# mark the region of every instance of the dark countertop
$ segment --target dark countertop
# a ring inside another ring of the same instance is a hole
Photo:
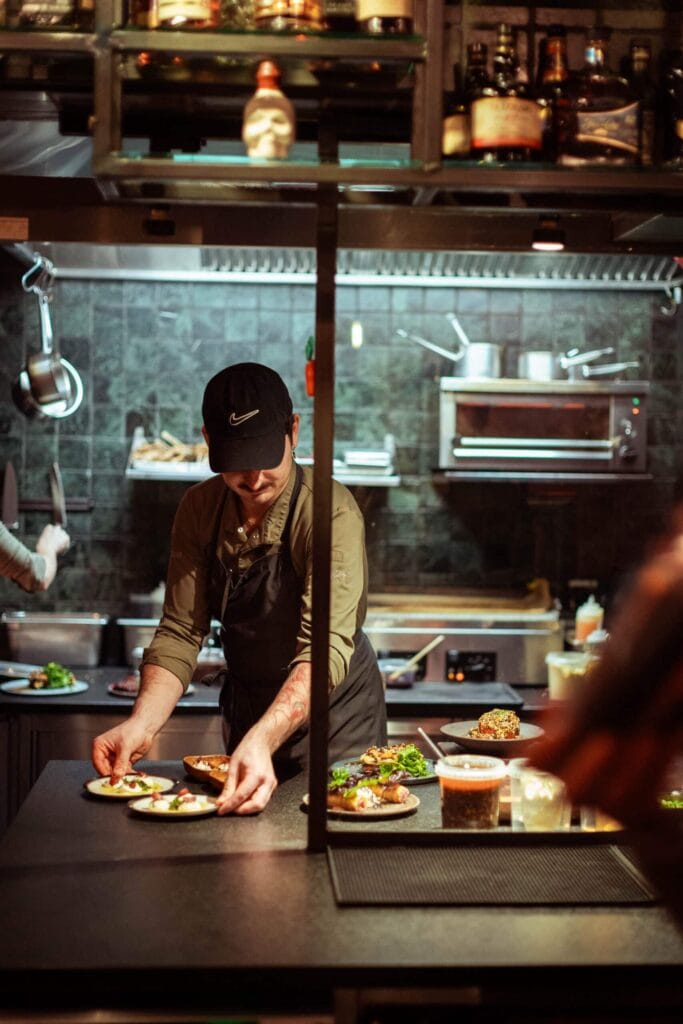
[[[493,706],[512,706],[525,717],[532,717],[547,704],[547,688],[538,686],[510,686],[506,684],[474,683],[457,684],[442,682],[417,682],[409,689],[391,688],[386,690],[387,710],[390,718],[402,718],[419,716],[452,719],[474,717]],[[119,713],[124,717],[134,699],[110,694],[107,688],[111,683],[126,676],[131,670],[125,667],[106,667],[73,669],[77,679],[89,684],[87,691],[59,696],[37,696],[30,694],[12,694],[0,690],[0,713],[18,709],[34,712],[96,712]],[[196,691],[180,700],[176,713],[185,714],[215,712],[218,708],[219,686],[193,682]],[[517,697],[522,699],[523,705],[514,704]],[[9,677],[0,677],[4,681]]]
[[[508,1005],[522,1003],[532,992],[534,1005],[598,1006],[643,1005],[655,998],[676,1007],[672,1022],[682,1008],[683,937],[660,907],[579,907],[339,908],[333,898],[325,853],[307,853],[307,818],[300,805],[306,786],[302,776],[279,786],[265,812],[257,817],[206,818],[180,822],[152,821],[132,816],[123,802],[90,799],[82,785],[94,772],[86,761],[52,761],[41,775],[0,845],[0,989],[5,1007],[210,1007],[231,1013],[246,1006],[330,1010],[333,989],[368,986],[468,988],[485,1000],[504,997]],[[421,804],[416,817],[378,823],[373,828],[410,831],[419,816],[422,829],[439,822],[438,787],[430,783],[419,788]],[[175,761],[147,764],[148,770],[182,779],[182,765]]]

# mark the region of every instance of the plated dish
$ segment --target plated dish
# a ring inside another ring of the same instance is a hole
[[[37,689],[31,685],[29,678],[23,678],[0,683],[0,690],[7,693],[23,696],[27,696],[39,698],[46,698],[81,693],[89,688],[89,684],[83,681],[75,680],[69,686],[43,688]]]
[[[107,690],[111,695],[124,698],[133,699],[136,697],[139,691],[139,677],[132,674],[124,678],[108,685]],[[193,684],[189,685],[181,700],[195,692],[195,688]]]
[[[166,820],[183,820],[210,815],[216,813],[217,807],[215,799],[201,794],[196,794],[181,790],[179,794],[161,794],[157,793],[130,801],[128,805],[129,809],[135,813],[150,817],[160,817]]]
[[[205,755],[188,755],[183,758],[183,764],[187,773],[191,776],[202,781],[209,780],[212,773],[219,772],[223,777],[224,782],[230,759],[229,755],[223,754],[207,754]]]
[[[411,786],[433,782],[437,779],[434,768],[435,762],[431,759],[425,757],[425,762],[428,774],[423,776],[406,775],[404,781]],[[331,766],[331,769],[346,769],[355,774],[368,769],[369,766],[363,764],[360,757],[356,759],[335,761]]]
[[[534,741],[544,735],[544,731],[541,727],[528,723],[520,723],[519,734],[516,738],[509,738],[499,739],[488,737],[481,739],[468,734],[477,727],[479,721],[464,721],[460,722],[449,723],[441,727],[441,732],[464,749],[474,753],[482,753],[502,757],[516,757]]]
[[[151,794],[168,792],[175,785],[175,781],[172,779],[139,773],[129,773],[113,786],[108,776],[100,777],[88,780],[85,784],[85,789],[92,795],[109,799],[129,799],[133,797],[151,796]]]
[[[387,803],[361,810],[347,810],[339,808],[328,808],[327,813],[329,817],[341,818],[352,820],[383,819],[404,817],[415,813],[420,803],[419,798],[411,793],[404,802],[399,804]],[[310,803],[309,796],[307,793],[303,798],[302,803],[303,808],[307,809]]]

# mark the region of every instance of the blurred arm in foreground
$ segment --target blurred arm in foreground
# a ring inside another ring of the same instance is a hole
[[[623,600],[604,651],[577,696],[559,711],[550,711],[545,724],[547,736],[534,747],[531,757],[535,764],[563,778],[574,803],[599,807],[625,824],[645,870],[683,927],[683,813],[661,809],[658,799],[683,752],[683,509],[677,511],[673,532],[641,568]]]

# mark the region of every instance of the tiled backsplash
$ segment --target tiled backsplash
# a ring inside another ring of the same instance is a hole
[[[548,578],[554,595],[566,603],[568,579],[598,579],[600,593],[609,595],[639,559],[651,539],[661,530],[676,492],[683,444],[681,317],[663,314],[660,298],[646,293],[370,286],[340,286],[337,299],[336,456],[348,448],[381,448],[387,432],[395,436],[400,487],[355,489],[365,515],[373,591],[511,586],[542,576]],[[28,353],[39,348],[38,307],[34,297],[23,294],[13,264],[0,278],[0,430],[3,458],[14,460],[22,498],[48,497],[48,464],[59,460],[68,498],[91,498],[93,511],[72,514],[68,524],[74,542],[47,594],[27,596],[7,581],[0,581],[0,602],[4,608],[102,611],[118,616],[129,612],[128,593],[148,591],[164,576],[172,518],[184,484],[127,480],[125,470],[134,428],[141,425],[150,438],[165,429],[184,440],[199,440],[201,395],[207,379],[225,365],[246,359],[267,362],[284,375],[303,420],[299,454],[311,453],[312,402],[304,391],[305,342],[315,325],[313,286],[56,281],[52,306],[53,329],[64,355],[77,367],[85,383],[85,399],[78,413],[61,421],[26,419],[13,406],[9,387]],[[438,436],[438,377],[454,372],[450,362],[394,335],[400,326],[451,350],[457,341],[444,313],[456,311],[471,339],[493,341],[504,347],[503,373],[514,376],[518,353],[526,349],[615,346],[615,360],[639,358],[642,370],[630,375],[652,380],[649,455],[653,483],[537,486],[483,483],[434,484],[430,470],[436,463]],[[46,520],[44,512],[22,514],[20,537],[32,545]],[[359,350],[350,345],[352,321],[363,323],[365,341]]]

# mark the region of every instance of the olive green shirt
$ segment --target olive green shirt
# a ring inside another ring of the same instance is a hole
[[[247,536],[242,528],[238,500],[218,475],[191,487],[182,498],[174,520],[163,614],[150,646],[144,651],[143,664],[155,664],[172,672],[186,688],[192,678],[199,649],[210,628],[211,616],[221,610],[210,608],[210,582],[215,558],[244,572],[265,550],[272,551],[279,545],[288,514],[295,481],[294,465],[285,489],[266,514],[257,530]],[[347,674],[354,647],[353,637],[366,618],[368,579],[364,520],[355,500],[345,486],[332,481],[332,537],[330,598],[329,679],[332,689],[341,683]],[[291,664],[311,661],[312,593],[313,472],[304,467],[301,489],[295,505],[290,528],[290,548],[294,569],[303,582],[300,623],[296,640],[296,652]]]

